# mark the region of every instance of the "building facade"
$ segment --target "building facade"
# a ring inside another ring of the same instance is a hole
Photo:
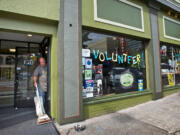
[[[0,105],[23,105],[22,99],[29,100],[32,96],[27,96],[28,91],[33,91],[31,79],[31,74],[33,70],[33,65],[40,54],[47,57],[48,67],[48,94],[49,114],[60,124],[75,122],[115,111],[142,103],[151,100],[156,100],[172,93],[180,91],[180,0],[174,0],[97,0],[56,0],[52,1],[48,0],[12,0],[14,1],[0,0],[0,46],[5,48],[12,52],[7,54],[6,50],[1,51],[0,58],[1,63],[0,78]],[[30,34],[35,39],[31,40],[23,35]],[[18,60],[20,55],[23,56],[23,64],[17,65],[22,61]],[[12,97],[7,100],[8,96],[7,90],[10,90]],[[15,59],[14,65],[12,65],[11,54]],[[7,86],[9,82],[13,83],[11,89]],[[13,55],[12,48],[14,45],[16,50]],[[21,69],[28,69],[20,74]],[[26,86],[22,85],[24,82],[28,82]],[[26,45],[26,50],[20,50],[25,47]],[[20,47],[20,43],[24,43]]]

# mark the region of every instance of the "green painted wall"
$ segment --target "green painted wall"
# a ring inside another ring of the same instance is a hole
[[[161,42],[164,42],[172,44],[180,45],[180,41],[175,40],[164,37],[164,33],[163,22],[163,16],[167,16],[167,13],[162,11],[161,10],[158,14],[159,19],[158,17],[159,23],[159,37]],[[176,20],[179,21],[180,21],[180,20]],[[172,19],[174,19],[173,17]]]
[[[41,19],[25,16],[14,14],[9,14],[2,12],[0,12],[0,28],[3,29],[18,31],[21,31],[30,33],[30,32],[39,34],[48,35],[56,34],[57,30],[57,22],[48,21],[48,20]]]
[[[171,88],[173,89],[164,90],[163,94],[164,96],[165,97],[172,94],[179,92],[180,92],[180,88]]]
[[[94,11],[93,0],[82,0],[82,22],[83,26],[86,26],[100,29],[105,30],[111,31],[114,32],[122,33],[130,35],[134,35],[138,37],[146,38],[150,39],[151,38],[150,25],[149,10],[145,3],[143,3],[139,0],[130,0],[128,1],[134,2],[139,5],[143,7],[144,13],[143,12],[144,18],[145,32],[140,32],[124,28],[112,25],[99,22],[96,22],[94,19]]]
[[[106,102],[102,103],[90,104],[84,105],[84,117],[85,119],[94,117],[109,113],[110,113],[123,109],[134,106],[138,104],[139,104],[152,100],[152,94],[146,94],[148,95],[143,95],[129,98],[121,99],[113,101]]]
[[[50,104],[51,108],[51,115],[52,117],[57,119],[58,118],[57,114],[58,116],[57,107],[58,99],[57,82],[58,78],[57,73],[57,56],[56,58],[57,54],[57,34],[53,34],[52,36],[51,43],[51,106]]]
[[[87,104],[84,104],[84,119],[86,119],[102,115],[115,112],[119,110],[124,109],[129,107],[133,107],[133,106],[147,102],[152,100],[152,94],[148,93],[150,94],[141,95],[141,94],[138,96],[130,97],[131,94],[127,95],[127,97],[125,98],[105,102],[93,103],[88,104],[88,101]],[[180,92],[180,88],[175,88],[177,89],[164,90],[163,93],[163,97],[165,97],[172,94],[179,92]],[[122,96],[120,95],[115,95],[118,96]]]
[[[49,19],[54,20],[59,20],[59,10],[60,0],[0,0],[0,10],[3,11],[11,12],[19,14],[23,14],[25,15],[37,17]]]
[[[164,96],[165,97],[172,94],[179,92],[180,92],[180,88],[173,88],[175,89],[164,90],[163,94]]]

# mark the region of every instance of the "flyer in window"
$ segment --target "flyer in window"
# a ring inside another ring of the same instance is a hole
[[[93,93],[86,93],[86,98],[90,98],[95,96],[94,95]]]
[[[92,70],[88,70],[90,69],[86,70],[85,71],[85,80],[92,80]]]
[[[93,83],[94,85],[93,80],[85,80],[85,82],[84,87],[87,88],[89,87],[93,87]]]
[[[168,76],[168,80],[169,86],[174,86],[175,85],[174,78],[174,74],[172,73],[168,73],[167,76]]]
[[[86,64],[86,60],[85,57],[82,57],[82,65],[85,65]]]
[[[87,69],[91,69],[92,67],[92,59],[88,58],[87,59],[86,57],[85,66]]]
[[[90,49],[82,49],[82,56],[85,57],[90,57]]]

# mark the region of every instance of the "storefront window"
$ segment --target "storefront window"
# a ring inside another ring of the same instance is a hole
[[[82,61],[82,71],[83,83],[83,98],[87,98],[105,95],[113,93],[121,93],[135,91],[143,91],[146,87],[145,57],[144,48],[143,42],[139,40],[136,40],[120,36],[116,36],[87,31],[83,30],[83,38]]]
[[[164,87],[172,87],[178,85],[180,85],[180,47],[178,47],[170,45],[161,44],[161,50],[160,48],[161,58],[161,68],[162,78],[162,82]]]

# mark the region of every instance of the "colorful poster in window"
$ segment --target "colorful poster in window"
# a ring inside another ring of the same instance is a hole
[[[85,80],[85,82],[84,87],[87,88],[89,87],[93,87],[93,83],[94,85],[93,80]]]
[[[102,74],[103,70],[102,72],[103,66],[102,64],[98,64],[97,66],[93,66],[93,69],[96,74]]]
[[[85,71],[85,80],[92,80],[92,70],[88,70],[90,69],[86,70]]]
[[[175,85],[174,78],[174,74],[172,73],[168,73],[167,76],[168,76],[168,80],[169,86],[174,86]]]
[[[85,63],[85,67],[88,69],[91,69],[92,67],[92,59],[86,59]]]
[[[132,74],[130,73],[125,73],[121,75],[120,78],[120,82],[123,87],[126,88],[132,87],[134,80],[134,78]]]

